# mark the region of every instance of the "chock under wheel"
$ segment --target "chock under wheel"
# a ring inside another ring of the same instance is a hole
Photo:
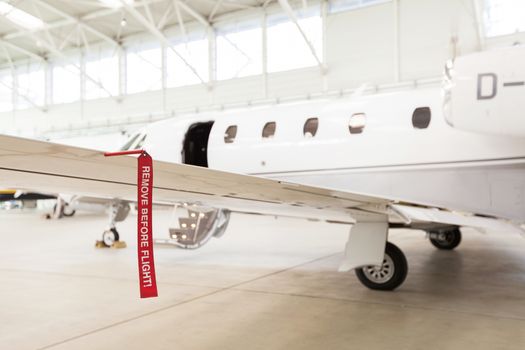
[[[107,246],[104,242],[104,241],[99,240],[101,241],[96,241],[95,247],[98,248],[107,248],[122,249],[127,247],[127,245],[125,241],[115,241],[111,246]]]

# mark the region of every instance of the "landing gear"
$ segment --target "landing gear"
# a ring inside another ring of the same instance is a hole
[[[368,266],[356,269],[355,271],[356,275],[362,284],[371,289],[387,291],[393,290],[401,285],[404,281],[408,272],[408,265],[404,254],[398,247],[387,241],[385,249],[385,253],[383,263],[381,266]]]
[[[67,201],[60,196],[58,196],[57,201],[53,208],[53,213],[46,216],[49,219],[53,218],[54,219],[60,219],[64,217],[73,217],[76,212],[72,203],[68,201]]]
[[[66,203],[66,204],[62,209],[62,215],[65,217],[71,217],[75,215],[76,211],[75,209],[71,208],[70,204]]]
[[[103,232],[101,241],[97,241],[96,246],[100,248],[107,247],[113,247],[124,248],[126,243],[120,241],[120,237],[118,232],[116,228],[116,223],[125,220],[129,213],[130,209],[129,203],[120,201],[116,201],[111,204],[109,212],[109,228]]]
[[[461,233],[460,229],[456,227],[451,229],[444,230],[428,231],[430,242],[437,248],[441,250],[451,250],[455,248],[460,244],[461,240]]]
[[[111,247],[115,242],[119,241],[119,234],[117,230],[113,227],[105,231],[102,235],[102,241],[107,247]]]

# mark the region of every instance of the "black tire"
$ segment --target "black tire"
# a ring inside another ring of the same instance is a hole
[[[75,215],[76,211],[77,210],[68,210],[69,204],[65,203],[64,204],[62,207],[58,217],[59,219],[65,217],[71,217]],[[53,208],[54,215],[57,209],[57,204],[55,204]]]
[[[408,264],[405,255],[398,247],[387,241],[385,249],[385,258],[381,267],[369,266],[361,268],[355,270],[355,274],[363,285],[373,290],[390,291],[395,289],[401,285],[407,277],[408,269]]]
[[[106,246],[111,247],[111,245],[115,242],[119,241],[119,236],[118,232],[115,228],[111,228],[111,229],[104,231],[103,235],[102,236],[102,241]]]
[[[62,209],[62,215],[65,217],[73,217],[75,215],[76,211],[75,209],[70,210],[68,204],[66,204]]]
[[[445,231],[430,231],[429,233],[430,237],[430,241],[432,245],[441,250],[451,250],[455,248],[460,244],[462,239],[461,232],[459,228],[449,230]]]

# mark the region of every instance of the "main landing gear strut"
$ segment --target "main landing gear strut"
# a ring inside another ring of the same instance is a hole
[[[408,270],[408,266],[406,258],[403,252],[396,246],[390,242],[386,242],[383,259],[381,265],[374,265],[362,266],[355,269],[355,273],[360,282],[367,287],[374,290],[380,290],[387,291],[396,289],[403,283],[407,276]],[[441,250],[451,250],[457,247],[461,241],[461,232],[459,227],[446,227],[427,230],[430,241],[435,247]]]
[[[344,257],[339,269],[339,271],[349,271],[354,269],[358,279],[362,284],[371,289],[378,290],[393,290],[401,285],[407,277],[408,270],[408,266],[406,258],[402,251],[392,243],[387,242],[389,228],[388,215],[381,213],[369,212],[363,210],[359,211],[355,210],[351,215],[356,221],[350,229],[349,237],[346,245]]]

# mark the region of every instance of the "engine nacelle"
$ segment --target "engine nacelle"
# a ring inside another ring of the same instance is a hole
[[[205,207],[193,205],[187,205],[182,208],[186,209],[187,214],[178,217],[178,227],[169,229],[170,240],[166,242],[186,249],[195,249],[199,248],[208,242],[213,237],[219,238],[223,235],[229,222],[230,214],[228,210]]]
[[[444,95],[444,112],[446,121],[452,126],[462,130],[490,134],[513,136],[525,136],[525,47],[518,46],[510,48],[500,49],[463,56],[447,63],[445,70]]]

